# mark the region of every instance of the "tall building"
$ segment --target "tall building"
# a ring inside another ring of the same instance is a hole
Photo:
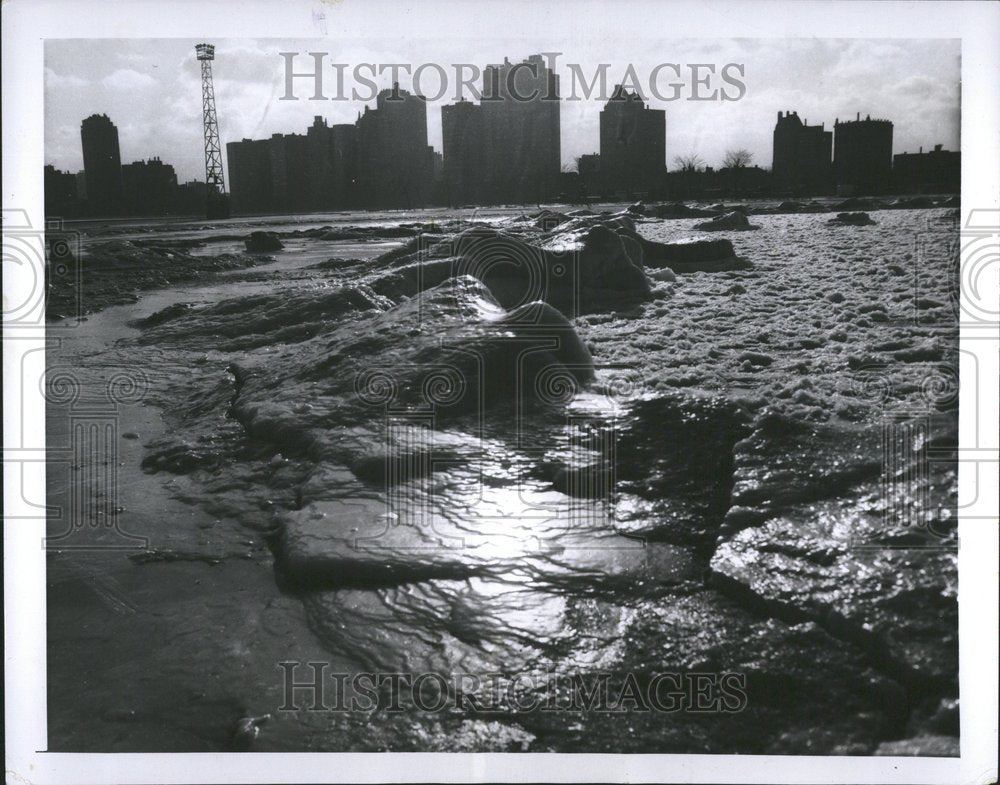
[[[256,140],[244,139],[238,142],[231,142],[226,145],[232,212],[244,214],[265,213],[274,209],[273,201],[273,189],[271,181],[270,140]]]
[[[204,181],[191,180],[178,186],[177,209],[178,214],[204,216],[205,208],[209,192],[209,188]]]
[[[828,192],[831,187],[831,157],[834,133],[825,130],[823,124],[810,126],[799,119],[797,112],[779,112],[773,136],[772,176],[775,188],[780,191],[789,191],[796,194],[819,194]]]
[[[443,175],[446,198],[450,205],[459,205],[482,202],[486,197],[484,186],[484,177],[486,169],[486,147],[483,135],[483,107],[463,99],[459,103],[443,106],[441,110],[443,149]]]
[[[311,163],[308,156],[307,136],[299,134],[273,134],[268,146],[273,205],[272,210],[282,212],[305,211],[311,209],[309,198],[309,172]]]
[[[244,140],[226,144],[229,174],[232,211],[240,214],[297,211],[316,209],[311,201],[312,187],[307,136],[298,134],[276,134],[265,140]]]
[[[580,155],[577,159],[577,169],[584,195],[593,197],[603,194],[603,183],[601,179],[601,155],[596,153]]]
[[[330,127],[332,150],[332,164],[333,206],[338,209],[353,207],[358,203],[357,190],[358,168],[358,127],[353,124],[336,124]]]
[[[855,121],[835,121],[834,154],[834,169],[838,193],[847,195],[880,193],[891,189],[893,123],[884,119],[871,119],[869,115],[862,121],[859,113]]]
[[[404,209],[425,204],[433,189],[433,149],[427,143],[426,98],[400,89],[397,82],[392,87],[377,94],[375,110],[367,106],[357,122],[359,158],[358,180],[364,205]]]
[[[506,58],[503,64],[486,66],[483,74],[482,113],[485,148],[485,184],[488,200],[495,202],[538,202],[558,195],[561,164],[559,77],[548,69],[541,55],[532,55],[521,63],[513,64]]]
[[[354,207],[354,184],[357,177],[357,128],[350,124],[327,125],[323,118],[317,116],[305,135],[289,134],[275,134],[264,140],[243,139],[226,145],[233,213],[245,214],[290,211],[316,211]]]
[[[127,211],[132,214],[145,216],[162,215],[174,212],[176,208],[178,181],[173,167],[154,157],[146,161],[138,161],[122,166],[123,191]]]
[[[630,93],[620,85],[616,85],[611,97],[600,114],[600,167],[605,188],[608,192],[631,196],[639,192],[647,192],[661,185],[665,171],[666,152],[665,141],[665,111],[648,108],[638,93]]]
[[[68,217],[76,214],[78,210],[78,201],[77,178],[76,174],[60,171],[49,165],[44,165],[44,203],[46,217]]]
[[[373,208],[406,208],[426,205],[435,193],[435,179],[441,174],[435,170],[435,152],[427,141],[426,99],[394,86],[377,94],[375,107],[366,107],[354,124],[328,125],[324,118],[317,115],[305,134],[275,134],[268,140],[244,140],[226,144],[233,209],[237,213],[315,211],[363,206]]]
[[[87,198],[86,187],[86,178],[84,170],[80,170],[75,173],[76,181],[77,198],[82,202],[85,202]]]
[[[944,150],[942,144],[936,144],[932,151],[925,152],[921,149],[917,154],[904,153],[893,156],[893,183],[895,188],[904,192],[941,193],[956,193],[960,192],[961,170],[961,153]]]
[[[81,125],[81,135],[88,207],[90,213],[96,215],[109,215],[119,213],[123,206],[123,185],[118,130],[106,114],[96,115],[84,119]]]
[[[309,127],[306,133],[307,156],[309,164],[307,172],[308,201],[311,209],[331,209],[333,205],[333,147],[331,130],[322,116],[315,116],[313,124]]]

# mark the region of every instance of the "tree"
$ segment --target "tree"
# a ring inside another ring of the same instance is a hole
[[[728,150],[725,155],[723,166],[727,168],[735,169],[744,168],[751,163],[753,156],[751,152],[743,148]]]
[[[679,155],[674,158],[675,167],[680,171],[685,172],[693,172],[700,171],[703,167],[705,162],[701,157],[694,153],[686,155]]]

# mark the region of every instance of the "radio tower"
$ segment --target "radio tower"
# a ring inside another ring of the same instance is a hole
[[[214,93],[211,63],[214,59],[214,44],[200,43],[195,46],[197,57],[201,64],[206,182],[206,218],[228,217],[228,204],[225,198],[225,188]]]

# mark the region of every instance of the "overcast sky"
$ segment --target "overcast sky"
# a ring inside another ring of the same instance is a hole
[[[352,70],[358,63],[440,63],[450,76],[448,93],[428,106],[429,141],[441,151],[440,106],[455,101],[454,63],[482,66],[539,52],[560,52],[558,67],[563,98],[570,94],[571,64],[578,64],[588,80],[606,62],[609,89],[627,77],[630,65],[651,106],[667,110],[667,166],[677,155],[698,154],[710,165],[720,165],[727,148],[748,148],[756,165],[771,167],[773,130],[778,110],[795,110],[811,124],[869,115],[894,121],[894,152],[914,151],[940,143],[953,150],[959,149],[960,49],[958,40],[852,39],[666,39],[653,43],[609,36],[601,39],[579,37],[505,40],[466,38],[372,40],[347,44],[331,40],[216,40],[215,92],[222,143],[246,138],[264,138],[274,133],[303,133],[316,114],[332,123],[353,122],[364,101],[310,101],[312,81],[296,80],[297,101],[283,101],[285,64],[278,52],[302,52],[297,70],[311,70],[312,62],[305,52],[328,52],[323,91],[330,97],[338,90],[332,63],[346,63],[345,92],[368,89],[350,79]],[[200,79],[193,40],[54,40],[46,43],[45,160],[63,170],[83,169],[79,123],[90,114],[105,113],[118,126],[123,163],[157,156],[176,168],[179,180],[204,179]],[[604,102],[594,99],[561,103],[562,154],[564,165],[572,165],[577,156],[599,150],[599,112]],[[741,63],[745,95],[738,101],[692,101],[691,63],[716,65],[716,74],[702,93],[721,89],[734,96],[737,88],[721,80],[718,73],[727,63]],[[683,82],[680,100],[661,101],[648,90],[650,77],[661,62],[681,65],[681,80],[669,69],[660,71],[657,83],[664,98],[671,94],[670,82]],[[436,71],[426,70],[424,93],[438,90]],[[389,86],[389,72],[375,79],[380,88]],[[403,72],[400,86],[409,90],[412,80]]]

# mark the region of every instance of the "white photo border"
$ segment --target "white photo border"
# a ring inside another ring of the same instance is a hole
[[[365,35],[415,37],[464,36],[471,29],[514,39],[522,30],[537,34],[539,13],[557,26],[560,37],[607,36],[611,24],[630,36],[674,38],[961,38],[962,84],[962,227],[976,209],[1000,237],[1000,149],[997,131],[1000,126],[1000,4],[973,2],[732,0],[659,2],[631,0],[624,21],[610,2],[551,0],[543,4],[512,0],[393,2],[387,0],[192,2],[85,2],[81,0],[12,0],[3,4],[3,187],[4,231],[8,231],[8,211],[22,211],[33,226],[42,226],[43,108],[43,49],[46,38],[316,38],[357,40]],[[960,521],[961,758],[939,758],[562,754],[372,753],[78,754],[46,752],[45,563],[37,529],[11,520],[24,500],[9,472],[5,472],[4,507],[6,781],[39,783],[324,782],[485,781],[774,782],[821,783],[839,782],[964,783],[997,781],[997,496],[982,497],[976,502],[993,516]],[[6,463],[11,434],[24,423],[44,424],[44,406],[38,384],[16,384],[20,353],[45,342],[44,324],[33,330],[10,331],[4,328],[4,442]],[[981,390],[961,388],[962,434],[973,414],[964,403],[979,397],[982,429],[994,427],[983,446],[995,454],[996,434],[998,333],[962,327],[961,346],[979,361]],[[30,271],[9,266],[4,259],[4,297],[15,301],[32,284]],[[977,484],[964,463],[960,472],[960,507]],[[32,497],[44,499],[43,479]],[[18,388],[35,392],[22,400]]]

